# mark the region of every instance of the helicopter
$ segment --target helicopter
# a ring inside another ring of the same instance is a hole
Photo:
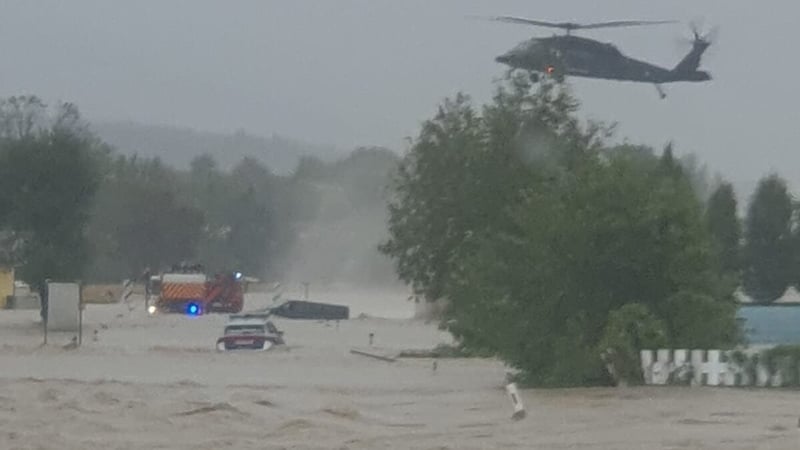
[[[496,21],[554,28],[566,30],[565,34],[541,38],[532,38],[522,42],[507,52],[496,57],[495,61],[509,66],[511,70],[518,69],[528,71],[533,82],[538,82],[542,75],[554,78],[560,82],[567,76],[647,83],[653,83],[661,99],[666,97],[662,84],[680,82],[704,82],[712,79],[710,72],[698,70],[702,55],[711,43],[710,36],[714,30],[704,35],[699,34],[696,26],[692,26],[693,39],[690,51],[671,69],[662,67],[624,55],[614,44],[599,41],[573,35],[572,32],[578,30],[664,24],[676,21],[616,21],[581,24],[569,22],[556,23],[509,16],[488,18]]]

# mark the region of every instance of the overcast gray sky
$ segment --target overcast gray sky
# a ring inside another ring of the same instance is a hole
[[[721,33],[702,64],[715,78],[710,83],[667,85],[668,98],[660,101],[653,86],[594,80],[572,80],[587,117],[620,123],[619,136],[658,146],[673,138],[680,152],[691,151],[728,178],[747,184],[773,168],[795,183],[800,183],[798,105],[798,6],[796,1],[665,1],[617,0],[613,1],[341,0],[255,0],[19,1],[5,0],[0,5],[0,96],[34,92],[47,100],[75,101],[89,120],[124,120],[185,126],[214,131],[230,131],[240,128],[259,134],[277,133],[314,142],[348,147],[376,144],[401,149],[403,137],[416,134],[420,122],[431,116],[441,99],[462,90],[483,102],[492,93],[492,80],[505,70],[493,61],[494,56],[532,35],[547,36],[551,30],[465,19],[469,15],[518,15],[547,20],[676,19],[683,23],[646,28],[587,31],[583,35],[617,43],[623,53],[672,67],[688,49],[688,43],[680,44],[677,38],[690,35],[686,23],[701,16],[707,27],[718,24]]]

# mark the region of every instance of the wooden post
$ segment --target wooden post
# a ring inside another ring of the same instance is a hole
[[[83,296],[83,286],[82,281],[79,280],[77,281],[79,293],[79,313],[78,336],[78,346],[80,347],[82,343],[82,335],[83,313],[84,309]]]

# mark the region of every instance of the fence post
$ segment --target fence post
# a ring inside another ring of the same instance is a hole
[[[42,319],[44,335],[44,340],[43,345],[47,345],[48,341],[48,328],[49,306],[49,284],[51,280],[47,278],[44,286],[40,293],[40,309],[42,313]]]
[[[722,368],[722,364],[720,361],[720,350],[708,350],[708,360],[707,365],[708,369],[708,385],[713,386],[718,386],[720,383],[720,373]]]
[[[652,368],[653,362],[653,350],[640,350],[640,358],[643,376],[645,384],[653,384]]]
[[[706,366],[704,360],[705,351],[696,349],[691,351],[691,363],[693,371],[693,375],[692,384],[697,385],[702,385],[703,379],[703,374],[706,369]]]
[[[675,349],[674,352],[673,365],[672,374],[673,382],[678,382],[683,383],[687,381],[685,378],[688,373],[688,349]]]
[[[78,280],[77,282],[79,294],[79,308],[78,339],[78,344],[79,348],[82,344],[83,314],[84,309],[83,296],[83,284],[81,280]]]

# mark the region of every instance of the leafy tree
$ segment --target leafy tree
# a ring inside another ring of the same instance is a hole
[[[494,347],[507,362],[523,371],[527,381],[537,384],[589,384],[601,382],[605,378],[595,345],[602,337],[609,313],[631,303],[644,304],[665,322],[669,338],[675,343],[708,332],[706,324],[678,317],[668,300],[679,291],[689,291],[711,298],[718,309],[699,311],[698,320],[709,319],[712,312],[717,315],[728,301],[716,281],[709,240],[702,219],[700,206],[688,181],[658,174],[660,164],[649,170],[629,160],[612,160],[607,163],[588,163],[568,186],[543,188],[527,202],[520,204],[511,218],[520,228],[520,232],[506,236],[486,236],[484,245],[491,247],[491,256],[476,256],[453,293],[449,318],[454,320],[451,331],[469,345],[478,330],[492,329],[490,334],[479,333],[477,345]],[[724,315],[717,324],[720,332],[710,335],[715,345],[729,345],[735,321],[731,315]],[[492,286],[493,295],[484,295],[485,285]]]
[[[73,280],[81,278],[90,257],[89,247],[85,231],[93,198],[99,182],[98,166],[101,154],[96,141],[86,132],[76,108],[68,104],[60,105],[51,112],[38,97],[13,97],[0,102],[0,212],[0,223],[15,236],[14,245],[18,247],[19,276],[36,289],[42,289],[47,278]]]
[[[710,238],[693,182],[668,148],[657,158],[651,150],[628,146],[605,148],[601,140],[610,129],[596,124],[581,126],[574,116],[576,105],[565,89],[545,84],[535,91],[514,78],[509,88],[500,87],[493,101],[478,115],[463,95],[446,103],[434,119],[424,124],[419,138],[400,166],[389,221],[390,239],[380,248],[394,260],[400,277],[428,298],[445,298],[448,302],[443,324],[468,350],[494,353],[521,371],[524,381],[545,386],[610,383],[597,345],[608,331],[610,314],[632,304],[642,305],[662,324],[669,343],[695,339],[706,324],[674,314],[675,296],[682,292],[700,300],[696,309],[703,319],[732,305],[730,288],[720,283]],[[718,328],[703,342],[721,346],[733,344],[735,321],[728,313],[712,324]]]
[[[700,163],[696,155],[689,153],[679,158],[680,162],[691,182],[699,199],[704,202],[707,202],[712,192],[713,183],[706,165]]]
[[[119,199],[128,214],[119,217],[119,221],[114,228],[114,235],[119,253],[128,263],[132,274],[137,274],[148,267],[154,270],[166,267],[178,261],[191,260],[196,254],[196,248],[202,232],[203,217],[201,212],[187,205],[181,204],[173,192],[144,185],[135,185],[129,187],[125,196]]]
[[[771,174],[760,180],[749,206],[746,218],[745,231],[743,287],[746,293],[757,302],[768,303],[781,297],[793,280],[794,260],[792,253],[792,200],[788,191],[785,181],[776,174]]]
[[[740,276],[741,264],[741,243],[742,233],[740,221],[737,212],[737,201],[733,187],[730,183],[724,182],[719,185],[712,193],[708,201],[705,214],[707,224],[713,240],[714,250],[720,267],[723,272],[732,276],[738,281]]]
[[[740,331],[736,326],[732,326],[736,320],[737,303],[730,297],[716,299],[709,295],[681,291],[674,294],[667,299],[663,316],[667,323],[674,348],[714,348],[732,343],[739,342],[741,338]]]
[[[337,160],[329,165],[327,180],[341,188],[349,204],[347,209],[358,211],[373,209],[377,207],[383,209],[386,201],[386,190],[389,184],[388,180],[399,161],[397,155],[386,149],[374,147],[354,149],[347,157]]]
[[[541,84],[538,92],[531,94],[531,84],[523,77],[515,77],[508,85],[499,87],[492,103],[485,106],[482,115],[473,108],[468,96],[461,94],[445,101],[434,118],[425,122],[412,151],[400,163],[393,181],[393,194],[389,204],[389,238],[379,246],[380,250],[394,260],[400,279],[410,284],[418,295],[430,301],[443,297],[451,277],[461,260],[461,252],[470,252],[475,238],[483,233],[499,232],[507,227],[502,210],[520,201],[526,194],[527,178],[543,175],[533,173],[531,167],[533,162],[545,166],[552,166],[575,156],[583,140],[591,141],[592,135],[582,136],[573,133],[574,139],[563,138],[578,126],[570,114],[576,107],[575,101],[564,91],[556,89],[553,84]]]
[[[607,363],[611,365],[616,383],[642,380],[642,376],[640,360],[640,349],[658,349],[668,345],[668,337],[666,325],[651,312],[645,305],[638,303],[629,303],[611,312],[604,330],[601,342],[598,346],[598,351],[603,354]]]
[[[294,192],[288,179],[275,176],[264,166],[252,158],[245,158],[229,171],[221,170],[211,155],[203,155],[194,159],[189,170],[177,170],[164,165],[158,158],[118,157],[104,159],[102,188],[96,199],[89,231],[92,243],[93,263],[91,273],[94,280],[117,280],[139,274],[146,267],[158,270],[184,259],[200,262],[210,271],[227,271],[237,269],[256,276],[275,275],[288,246],[293,243],[294,219],[291,214],[289,200]]]
[[[272,253],[275,234],[274,215],[273,179],[267,168],[251,159],[245,159],[229,173],[219,170],[215,161],[209,154],[193,159],[189,175],[189,194],[192,204],[203,213],[206,223],[203,235],[198,245],[197,257],[212,271],[227,271],[236,269],[259,276],[264,275],[269,258],[275,258]]]
[[[389,240],[381,244],[380,251],[394,258],[400,279],[411,284],[415,291],[430,300],[436,300],[444,294],[445,286],[455,261],[453,257],[458,247],[468,235],[471,226],[475,224],[466,208],[469,192],[465,191],[472,167],[471,161],[477,159],[482,142],[480,119],[469,103],[468,97],[460,95],[453,100],[446,101],[434,119],[425,122],[413,152],[401,162],[396,175],[395,197],[389,205]],[[492,220],[487,213],[482,222]]]
[[[204,225],[202,213],[179,199],[178,193],[181,185],[177,171],[164,167],[158,159],[145,159],[120,157],[107,165],[105,178],[94,205],[94,213],[89,229],[93,245],[93,260],[92,275],[95,280],[117,280],[139,275],[146,267],[157,270],[181,260],[193,258]]]

